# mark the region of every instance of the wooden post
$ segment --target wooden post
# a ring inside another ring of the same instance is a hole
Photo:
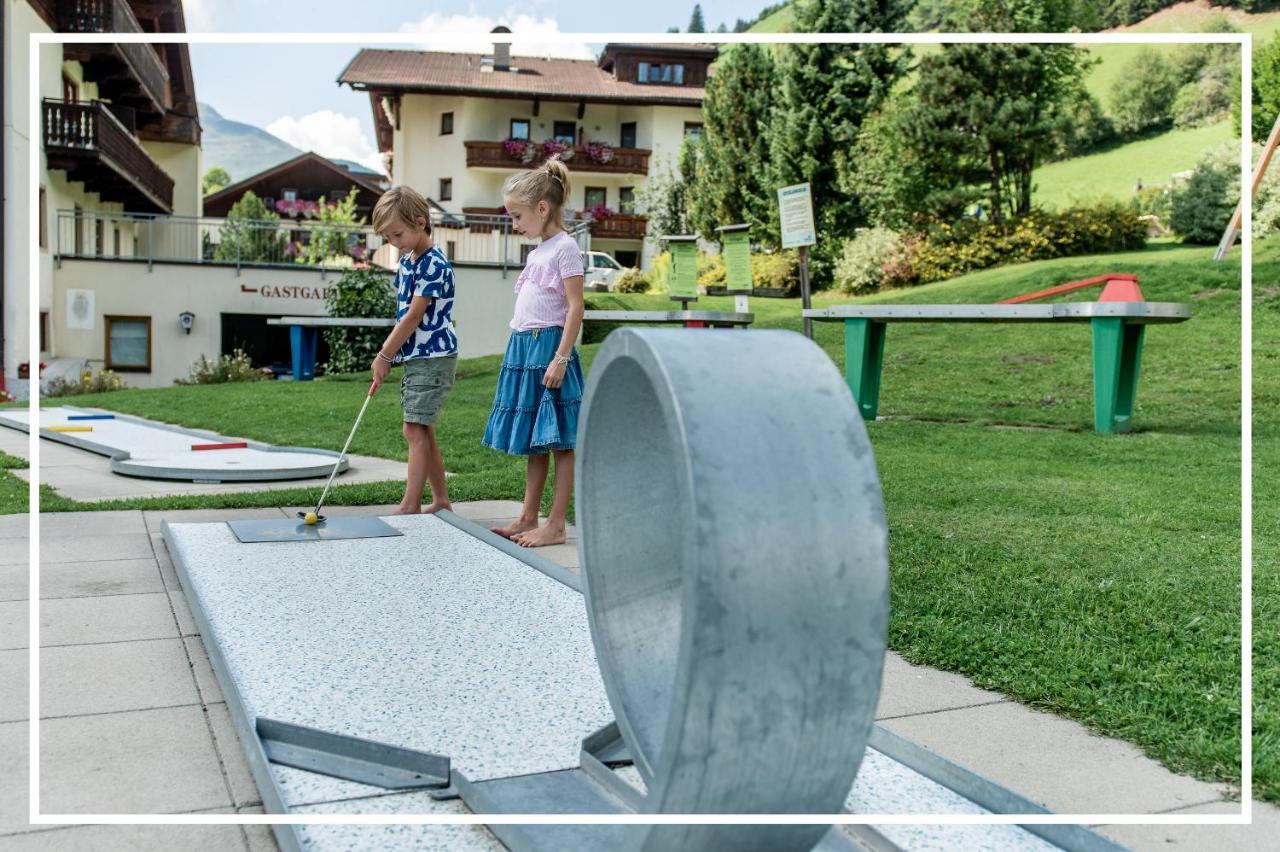
[[[808,261],[808,246],[799,246],[800,282],[803,309],[808,310],[811,306]],[[813,326],[811,317],[805,316],[803,320],[803,332],[808,339],[813,340]]]
[[[1278,143],[1280,143],[1280,115],[1278,115],[1270,133],[1260,160],[1253,173],[1249,198],[1250,204],[1256,196],[1260,183]],[[1214,259],[1219,260],[1224,258],[1237,239],[1242,221],[1245,199],[1241,198],[1215,252]]]

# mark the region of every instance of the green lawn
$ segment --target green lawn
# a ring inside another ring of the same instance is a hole
[[[891,532],[892,596],[891,645],[909,659],[963,673],[980,685],[1080,721],[1102,734],[1128,739],[1172,768],[1210,779],[1239,782],[1240,391],[1241,371],[1239,261],[1214,264],[1209,249],[1163,246],[1139,253],[1012,266],[880,297],[885,302],[983,302],[1106,271],[1137,272],[1148,299],[1191,302],[1196,316],[1188,323],[1149,329],[1133,435],[1104,437],[1093,433],[1088,327],[904,325],[892,327],[887,343],[880,421],[869,425],[883,484]],[[281,444],[340,447],[359,408],[366,378],[344,380],[131,390],[73,401]],[[454,499],[520,498],[523,464],[479,446],[496,378],[498,358],[465,361],[440,426]],[[1271,666],[1280,631],[1275,511],[1259,522],[1257,613],[1259,724],[1280,728],[1274,707],[1267,716],[1263,699],[1280,694],[1280,678]],[[395,392],[376,396],[351,447],[354,452],[404,459]],[[315,498],[315,487],[290,492],[113,503],[117,506],[306,504]],[[1256,737],[1257,795],[1280,802],[1280,757],[1274,735]],[[1270,325],[1259,324],[1260,366],[1280,370],[1280,288],[1266,295]],[[797,302],[756,298],[750,303],[761,327],[799,329]],[[366,504],[397,501],[400,485],[388,484],[340,486],[332,502]],[[1273,411],[1259,426],[1258,470],[1280,471],[1280,448]],[[836,324],[818,323],[817,341],[842,368],[842,333]],[[655,296],[591,296],[592,307],[667,305]],[[1280,251],[1265,247],[1256,266],[1259,281],[1280,278]],[[45,491],[46,511],[78,507]],[[1280,375],[1257,398],[1274,406]],[[698,307],[729,307],[729,298],[711,298]],[[1278,497],[1263,480],[1258,499]],[[822,293],[816,304],[850,300]],[[582,351],[588,364],[599,347]]]

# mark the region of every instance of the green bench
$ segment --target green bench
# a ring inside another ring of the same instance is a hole
[[[864,420],[875,420],[878,407],[886,328],[892,322],[1025,323],[1091,323],[1093,335],[1094,425],[1099,433],[1121,433],[1130,431],[1143,342],[1146,325],[1183,322],[1192,316],[1189,305],[1172,303],[1100,301],[1044,304],[840,306],[802,311],[804,316],[817,321],[844,322],[845,334],[846,378]]]

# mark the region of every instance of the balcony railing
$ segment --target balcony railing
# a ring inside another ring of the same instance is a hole
[[[106,200],[119,201],[145,213],[170,212],[173,207],[174,181],[151,157],[142,146],[100,102],[73,103],[46,99],[43,103],[43,131],[45,152],[50,168],[67,170],[69,180],[84,182],[89,191],[101,192]]]
[[[649,170],[650,149],[612,148],[607,162],[600,162],[589,155],[586,146],[576,146],[571,149],[572,154],[565,158],[569,151],[560,156],[571,171],[619,174],[647,175]],[[529,160],[509,154],[502,142],[469,140],[465,142],[467,167],[519,169],[537,166],[547,158],[541,154],[541,145],[535,145],[535,155]]]
[[[146,112],[163,113],[171,103],[168,71],[151,45],[140,43],[113,43],[85,45],[65,45],[68,58],[77,58],[89,66],[90,74],[105,78],[99,85],[102,96],[114,101],[122,98],[148,101]],[[61,31],[80,33],[144,33],[143,29],[126,0],[58,0],[58,18]],[[118,64],[125,66],[139,85],[125,89],[109,82],[114,76],[115,68],[109,67]],[[114,90],[109,93],[101,88],[104,83]],[[95,63],[100,63],[105,67],[95,68]]]
[[[89,259],[109,261],[176,262],[246,267],[305,267],[340,271],[364,263],[394,268],[397,252],[367,225],[347,226],[283,220],[258,220],[151,215],[59,209],[54,243],[56,259]],[[458,215],[433,211],[432,226],[435,243],[455,263],[513,268],[523,266],[524,247],[536,244],[511,231],[511,217],[495,215]],[[590,233],[586,222],[569,222],[570,232],[584,252],[590,249]]]
[[[590,227],[593,238],[600,239],[613,239],[642,240],[646,237],[648,221],[647,217],[628,214],[616,214],[609,217],[592,221]]]

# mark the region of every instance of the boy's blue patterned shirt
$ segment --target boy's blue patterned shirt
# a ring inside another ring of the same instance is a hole
[[[397,301],[396,320],[403,318],[415,296],[430,298],[431,302],[418,326],[400,349],[400,361],[457,354],[458,348],[457,339],[452,319],[452,313],[455,291],[453,269],[438,247],[434,246],[412,261],[407,253],[400,258],[396,281]]]

